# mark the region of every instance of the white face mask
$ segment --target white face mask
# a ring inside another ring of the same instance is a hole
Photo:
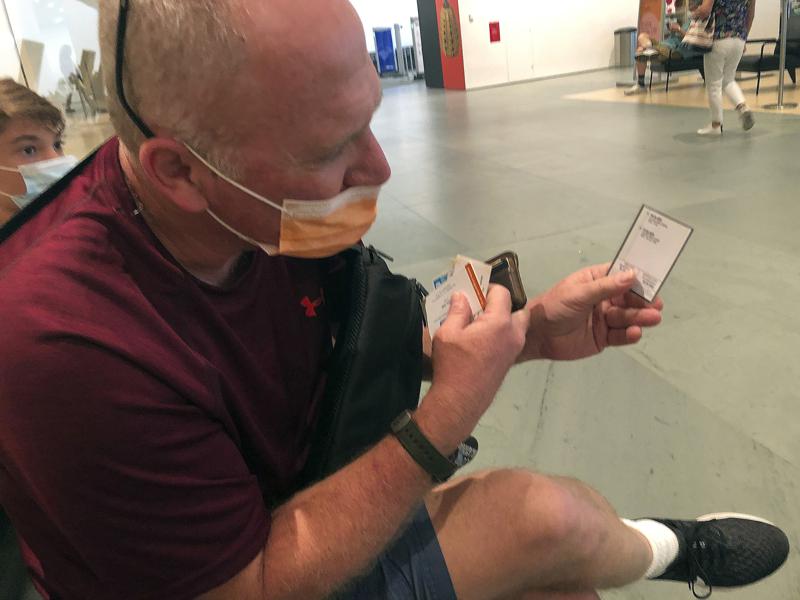
[[[377,202],[381,186],[362,186],[350,188],[332,198],[325,200],[284,200],[282,205],[269,200],[228,177],[210,164],[190,147],[185,147],[209,169],[232,186],[282,213],[279,239],[277,247],[248,237],[231,227],[209,209],[208,213],[224,227],[241,239],[260,248],[268,254],[305,258],[322,258],[332,256],[359,242],[373,224],[377,216]]]
[[[20,194],[10,194],[0,190],[0,194],[10,198],[20,209],[24,208],[68,173],[78,164],[78,160],[73,156],[61,156],[53,159],[26,164],[15,168],[0,166],[0,170],[15,173],[19,173],[23,180],[26,192]]]

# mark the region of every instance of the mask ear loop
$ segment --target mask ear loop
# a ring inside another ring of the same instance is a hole
[[[237,182],[221,172],[217,168],[212,165],[190,146],[186,144],[183,145],[202,163],[215,174],[240,191],[276,209],[285,214],[289,214],[289,212],[283,207],[249,189],[243,185]]]
[[[11,168],[3,166],[0,166],[0,170],[5,172],[21,174],[20,170],[17,168]],[[16,196],[4,192],[0,189],[0,195],[1,195],[10,199],[13,201]]]

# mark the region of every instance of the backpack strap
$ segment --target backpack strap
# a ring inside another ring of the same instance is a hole
[[[347,312],[341,325],[331,358],[327,381],[308,460],[297,489],[301,489],[333,473],[389,434],[392,421],[405,410],[414,410],[418,405],[422,379],[423,357],[422,339],[424,308],[421,288],[416,281],[392,273],[378,251],[371,247],[358,246],[345,251],[348,286],[346,302]]]

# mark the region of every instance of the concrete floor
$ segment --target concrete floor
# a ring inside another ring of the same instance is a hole
[[[798,405],[800,314],[795,307],[800,290],[800,206],[795,193],[800,118],[759,113],[755,129],[745,135],[730,114],[724,139],[699,139],[693,132],[709,120],[703,109],[569,100],[564,96],[610,87],[626,74],[603,72],[467,93],[432,91],[419,84],[389,88],[373,126],[395,170],[383,196],[379,221],[367,239],[396,258],[395,269],[428,283],[457,252],[483,259],[507,248],[518,252],[529,297],[582,266],[612,260],[641,204],[645,202],[697,228],[694,235],[664,288],[664,323],[637,346],[576,363],[537,363],[514,370],[476,432],[482,446],[474,468],[514,465],[578,477],[602,491],[624,516],[666,516],[688,518],[714,511],[750,512],[774,520],[787,531],[794,548],[787,565],[768,581],[724,596],[732,600],[791,600],[800,598],[800,423]],[[691,597],[685,585],[647,582],[602,595],[607,600],[671,600]]]

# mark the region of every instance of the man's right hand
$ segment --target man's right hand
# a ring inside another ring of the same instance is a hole
[[[492,402],[496,393],[524,345],[530,317],[528,311],[511,312],[512,303],[509,292],[504,287],[494,285],[490,287],[485,311],[473,320],[470,306],[463,294],[454,294],[448,317],[433,339],[433,384],[418,413],[419,424],[443,452],[450,452],[471,433],[480,418]]]

